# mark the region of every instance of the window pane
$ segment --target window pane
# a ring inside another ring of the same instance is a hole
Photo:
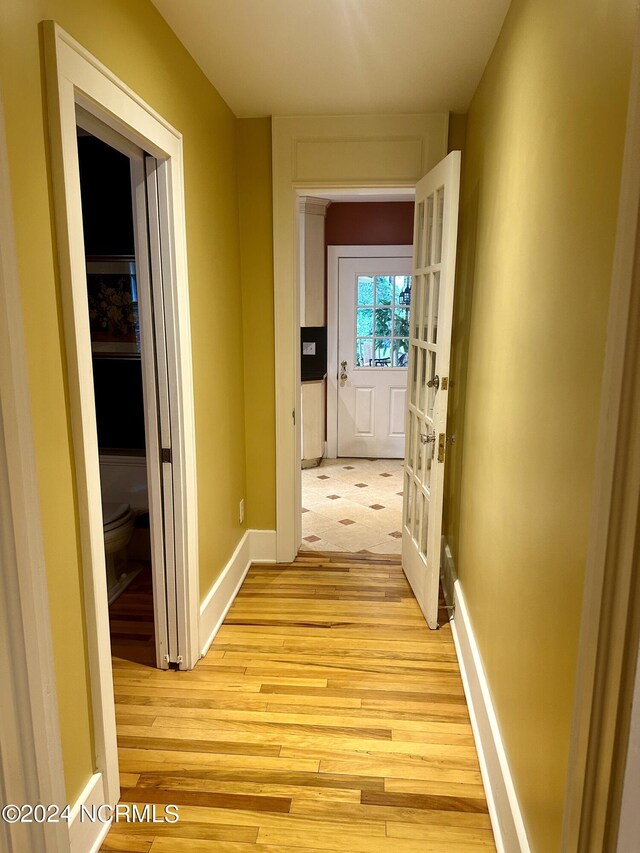
[[[368,367],[372,366],[373,358],[373,340],[370,338],[358,338],[356,342],[356,367]]]
[[[413,446],[414,426],[415,416],[413,412],[409,412],[408,419],[408,428],[405,439],[405,453],[407,464],[410,469],[413,465]]]
[[[369,308],[357,310],[357,320],[356,333],[358,337],[365,336],[373,336],[373,309]]]
[[[436,390],[435,386],[428,389],[428,399],[426,411],[426,414],[428,418],[432,419],[435,399]],[[436,353],[431,351],[429,354],[428,379],[434,378],[436,374]]]
[[[420,396],[418,405],[420,410],[424,412],[427,398],[427,388],[426,384],[433,376],[428,372],[427,359],[427,351],[421,348],[420,353],[422,368],[421,373]]]
[[[392,333],[391,323],[392,321],[392,312],[390,308],[377,308],[375,312],[375,335],[382,337],[390,337]]]
[[[403,338],[399,339],[394,339],[393,346],[393,367],[407,367],[409,343],[407,338]]]
[[[423,557],[427,558],[428,538],[428,526],[429,518],[428,507],[425,500],[424,495],[422,495],[421,506],[421,520],[422,524],[421,528],[420,551]]]
[[[411,309],[413,318],[413,327],[412,336],[417,339],[419,335],[421,304],[423,298],[424,282],[424,276],[419,274],[416,278],[416,282],[415,291],[412,297],[412,305]]]
[[[386,367],[391,365],[391,340],[388,338],[376,338],[375,343],[374,366],[379,367]]]
[[[435,271],[433,275],[433,302],[432,306],[431,335],[431,341],[434,345],[437,343],[438,321],[439,299],[440,295],[440,271]]]
[[[376,276],[376,305],[391,305],[393,301],[393,276]]]
[[[432,236],[433,228],[434,206],[434,198],[432,194],[427,200],[427,218],[425,240],[426,257],[424,262],[426,266],[430,266],[432,262]]]
[[[427,341],[429,334],[429,321],[430,307],[432,295],[432,281],[433,277],[431,273],[426,274],[426,281],[427,283],[425,293],[425,297],[423,305],[423,311],[422,336],[421,334],[422,340]]]
[[[374,293],[374,281],[373,276],[358,276],[357,282],[358,298],[358,305],[373,305],[374,301],[373,297]]]
[[[409,337],[409,309],[395,309],[394,316],[394,337]]]
[[[417,438],[416,452],[415,467],[415,473],[419,480],[422,480],[421,475],[423,468],[424,455],[426,444],[425,446],[422,442],[420,430],[419,430]]]
[[[425,214],[424,203],[422,200],[418,205],[416,232],[417,242],[417,266],[421,267],[424,266],[424,259],[425,255],[424,248],[424,224]]]
[[[435,442],[429,445],[429,449],[426,454],[425,465],[423,472],[423,483],[428,493],[430,494],[430,481],[433,459],[435,452]]]
[[[444,199],[444,188],[440,188],[437,193],[437,214],[436,225],[434,263],[440,263],[442,259],[443,229]]]
[[[411,290],[411,276],[395,276],[395,302],[400,305],[406,306],[410,306]]]
[[[418,400],[419,368],[420,367],[419,360],[419,349],[414,344],[411,354],[411,363],[412,367],[411,372],[411,382],[409,383],[410,399],[411,404],[418,406]]]
[[[405,482],[404,492],[405,496],[405,525],[409,530],[411,532],[413,520],[414,485],[412,480],[409,475],[405,475]]]

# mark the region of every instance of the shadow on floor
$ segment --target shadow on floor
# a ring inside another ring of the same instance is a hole
[[[151,563],[146,563],[143,569],[117,599],[109,606],[109,617],[112,655],[132,662],[156,667],[153,594],[151,570]]]

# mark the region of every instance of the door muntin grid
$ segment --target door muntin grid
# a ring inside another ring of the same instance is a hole
[[[355,295],[355,355],[354,364],[356,369],[400,368],[406,369],[409,356],[410,322],[412,276],[401,274],[358,274],[356,278]]]
[[[443,244],[444,202],[444,186],[437,188],[418,205],[416,228],[416,261],[418,265],[414,271],[414,289],[412,294],[409,351],[409,370],[410,386],[408,398],[405,489],[406,495],[405,525],[421,557],[426,561],[429,538],[428,533],[432,467],[434,463],[437,439],[435,425],[438,419],[437,397],[438,388],[426,384],[436,376],[438,345],[438,319],[440,311],[440,280]]]

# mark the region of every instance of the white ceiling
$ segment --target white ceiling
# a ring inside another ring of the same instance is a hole
[[[510,0],[153,0],[155,5],[237,116],[348,114],[391,114],[452,111],[465,112],[496,41]]]

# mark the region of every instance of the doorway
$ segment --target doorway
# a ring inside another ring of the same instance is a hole
[[[301,316],[303,332],[301,359],[303,452],[301,529],[303,550],[401,554],[405,402],[407,380],[408,328],[413,230],[413,189],[392,195],[331,193],[303,199],[301,206],[300,245],[306,249],[301,264]],[[314,337],[313,321],[326,324],[327,358],[323,370],[315,377],[306,364],[305,341]],[[311,415],[326,432],[313,446],[325,444],[322,451],[308,454]],[[309,401],[322,372],[326,372],[326,386],[319,398],[321,405],[311,408]],[[314,250],[313,236],[319,232],[322,245]],[[313,314],[309,306],[323,306]]]
[[[162,461],[159,449],[162,416],[169,411],[162,300],[154,297],[151,271],[159,262],[150,255],[155,246],[149,235],[154,223],[147,199],[152,188],[145,172],[146,154],[78,107],[77,112],[78,152],[86,270],[88,318],[91,340],[93,385],[97,434],[111,648],[114,656],[164,669],[177,660],[175,581],[170,580],[175,568],[172,492],[162,489]],[[142,182],[146,192],[136,194],[133,187]],[[171,447],[170,433],[161,446]]]
[[[335,373],[329,367],[328,376],[335,375],[338,386],[344,388],[342,410],[343,436],[338,422],[336,447],[337,456],[347,428],[350,452],[357,453],[357,438],[373,449],[384,446],[391,432],[387,407],[386,435],[377,443],[376,383],[366,373],[383,375],[399,363],[401,347],[409,351],[407,379],[402,388],[384,388],[404,393],[406,436],[402,436],[406,451],[402,492],[402,523],[392,535],[402,539],[402,565],[428,624],[435,630],[438,626],[438,598],[441,564],[444,470],[448,444],[456,440],[446,432],[460,177],[460,152],[451,152],[416,183],[411,275],[399,276],[390,265],[385,275],[363,267],[363,258],[345,266],[345,276],[338,275],[338,322]],[[356,530],[357,520],[349,516],[342,518],[342,494],[330,488],[331,494],[320,495],[319,505],[332,523],[320,531],[323,520],[316,509],[302,505],[300,524],[304,546],[323,551],[323,540],[344,540],[339,524]],[[364,547],[342,545],[341,550],[381,553],[380,526],[374,524]],[[405,292],[410,306],[398,318],[408,338],[395,334],[395,317]],[[355,490],[368,488],[368,482],[357,482],[352,492],[345,486],[346,497],[361,503]],[[348,376],[348,357],[353,358],[355,381]],[[387,508],[382,504],[371,504],[365,499],[370,510]],[[329,473],[316,475],[319,480],[331,480]],[[303,334],[301,359],[305,358],[305,342]],[[312,519],[319,531],[308,529]],[[326,500],[337,502],[328,510]],[[301,264],[304,279],[307,269]]]

